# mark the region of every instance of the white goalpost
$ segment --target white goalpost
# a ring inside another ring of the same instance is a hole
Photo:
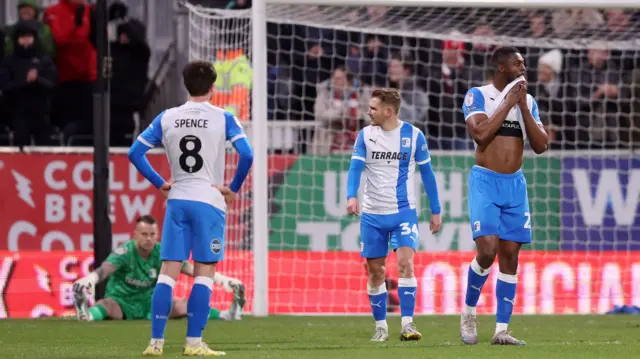
[[[254,168],[242,196],[242,212],[230,216],[247,230],[241,246],[230,243],[229,255],[250,258],[233,273],[251,285],[248,311],[257,316],[272,314],[368,314],[365,270],[359,255],[359,219],[346,216],[346,179],[354,130],[366,122],[366,98],[372,88],[392,83],[401,87],[409,121],[424,129],[434,160],[444,214],[443,232],[435,236],[428,233],[428,200],[418,179],[421,246],[416,257],[416,276],[419,281],[418,314],[456,314],[463,304],[467,269],[475,251],[466,209],[467,174],[475,160],[461,110],[465,88],[487,84],[491,77],[488,56],[496,45],[518,46],[527,62],[530,87],[541,104],[541,118],[555,139],[552,150],[539,157],[527,150],[523,169],[528,181],[534,242],[521,252],[517,314],[603,313],[620,304],[640,305],[640,164],[634,148],[640,147],[640,62],[640,18],[638,1],[519,0],[467,1],[392,0],[254,0],[252,10],[224,10],[188,5],[189,58],[214,62],[219,75],[213,102],[234,112],[244,124],[255,151]],[[479,304],[479,313],[494,313],[493,286],[488,287]],[[332,90],[336,80],[349,83],[349,96],[341,98]],[[397,279],[394,254],[389,255],[389,286]],[[464,58],[454,66],[449,63],[452,53]],[[342,108],[337,118],[333,108]]]

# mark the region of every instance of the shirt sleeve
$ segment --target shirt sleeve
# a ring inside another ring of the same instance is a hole
[[[419,130],[416,142],[415,160],[417,165],[422,165],[427,163],[431,161],[426,138],[423,132]]]
[[[124,244],[112,251],[105,261],[110,263],[112,264],[118,269],[120,268],[128,262],[128,258],[127,253],[128,251],[125,245],[126,244]]]
[[[472,88],[466,93],[462,109],[465,117],[465,121],[471,116],[477,114],[486,114],[485,105],[485,101],[484,96],[481,91],[477,88]]]
[[[531,114],[534,119],[536,123],[540,124],[542,123],[540,119],[539,110],[536,100],[532,97],[531,107],[530,112],[531,110]]]
[[[232,143],[241,138],[246,138],[246,135],[237,117],[232,114],[228,112],[225,112],[225,130],[226,140]]]
[[[366,161],[366,157],[367,155],[366,150],[366,146],[364,140],[364,132],[362,129],[358,134],[357,138],[355,142],[354,148],[351,159],[354,160]]]
[[[157,115],[149,126],[138,136],[138,140],[147,146],[151,148],[158,146],[162,143],[162,126],[161,124],[162,118],[166,111],[162,111],[161,113]]]

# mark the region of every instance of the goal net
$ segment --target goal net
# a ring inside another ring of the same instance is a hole
[[[490,51],[500,45],[517,46],[526,60],[529,91],[537,100],[541,118],[552,140],[550,152],[539,157],[527,150],[523,167],[528,183],[534,243],[524,246],[519,265],[519,283],[515,312],[520,314],[603,313],[620,304],[640,305],[640,218],[638,210],[640,195],[640,162],[632,149],[639,144],[640,109],[639,12],[632,10],[600,9],[520,9],[404,6],[327,6],[301,5],[292,0],[290,4],[268,4],[266,14],[268,21],[266,35],[268,78],[268,133],[252,133],[249,113],[251,84],[251,12],[210,9],[189,5],[189,58],[214,62],[219,72],[218,105],[233,110],[245,124],[250,137],[264,135],[268,142],[269,233],[248,233],[246,237],[269,236],[268,299],[270,313],[346,314],[371,313],[366,294],[367,272],[360,257],[359,219],[346,216],[346,180],[352,148],[358,129],[368,124],[366,113],[370,92],[377,86],[399,87],[402,95],[401,119],[420,127],[427,136],[443,207],[443,227],[437,236],[429,233],[429,205],[418,175],[415,183],[418,200],[420,247],[415,259],[415,274],[419,281],[417,312],[423,314],[457,314],[463,306],[467,270],[475,249],[467,212],[467,177],[474,160],[473,144],[466,132],[462,107],[467,89],[492,83]],[[497,304],[493,295],[498,269],[496,263],[478,308],[480,313],[494,313]],[[391,311],[398,311],[396,259],[392,253],[386,265]],[[253,270],[250,259],[235,274],[251,285]],[[228,253],[249,253],[251,240],[227,246]],[[247,195],[248,206],[233,215],[248,224],[250,220],[251,195]]]

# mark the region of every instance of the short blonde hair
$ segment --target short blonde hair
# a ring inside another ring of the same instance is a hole
[[[401,99],[399,90],[394,88],[379,88],[374,90],[372,94],[372,98],[378,98],[382,104],[387,105],[393,107],[396,115],[400,111]]]

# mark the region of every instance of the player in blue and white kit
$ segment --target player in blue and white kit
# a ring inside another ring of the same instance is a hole
[[[548,137],[541,123],[536,102],[527,92],[524,61],[517,49],[510,47],[496,49],[492,57],[495,73],[494,84],[470,89],[467,93],[462,107],[468,130],[476,143],[476,165],[471,169],[468,186],[468,203],[471,228],[477,249],[477,255],[473,260],[469,269],[464,311],[461,318],[460,336],[465,344],[477,344],[476,306],[483,286],[490,272],[490,268],[499,252],[499,271],[496,289],[497,311],[495,332],[491,344],[508,345],[525,345],[524,341],[515,338],[506,330],[512,313],[516,293],[518,257],[521,244],[531,243],[531,217],[528,200],[526,180],[522,172],[524,140],[528,139],[532,150],[539,155],[547,150]]]
[[[385,283],[385,265],[390,243],[397,256],[399,276],[398,289],[402,320],[400,339],[405,340],[420,340],[422,336],[417,330],[413,320],[417,289],[417,281],[414,275],[413,260],[414,254],[419,245],[418,217],[416,212],[414,188],[414,174],[416,165],[420,166],[420,172],[430,203],[431,213],[430,230],[437,234],[441,225],[440,205],[436,180],[432,167],[426,139],[423,133],[415,127],[397,118],[401,102],[399,90],[395,89],[377,89],[373,92],[368,111],[372,124],[361,130],[356,141],[347,180],[348,214],[355,215],[359,214],[357,194],[363,169],[366,177],[360,232],[361,238],[361,256],[366,258],[368,266],[368,294],[376,328],[372,341],[388,341],[388,326],[386,321],[387,289]]]
[[[217,262],[222,261],[224,254],[225,212],[228,204],[232,202],[249,172],[253,158],[252,149],[237,118],[228,112],[209,103],[217,75],[212,65],[206,62],[196,61],[188,64],[183,71],[183,80],[190,97],[186,104],[161,112],[137,139],[129,151],[129,159],[145,177],[168,198],[161,243],[161,255],[162,265],[152,297],[152,340],[143,355],[159,356],[163,353],[164,333],[172,302],[172,290],[178,278],[183,261],[189,259],[190,253],[194,261],[194,282],[187,306],[188,324],[183,356],[219,356],[225,353],[211,350],[202,340],[202,333],[207,323],[211,290]],[[167,183],[150,165],[144,154],[150,149],[160,145],[164,146],[171,171],[173,183]],[[225,155],[225,142],[229,140],[240,155],[235,175],[229,187],[224,187]]]

